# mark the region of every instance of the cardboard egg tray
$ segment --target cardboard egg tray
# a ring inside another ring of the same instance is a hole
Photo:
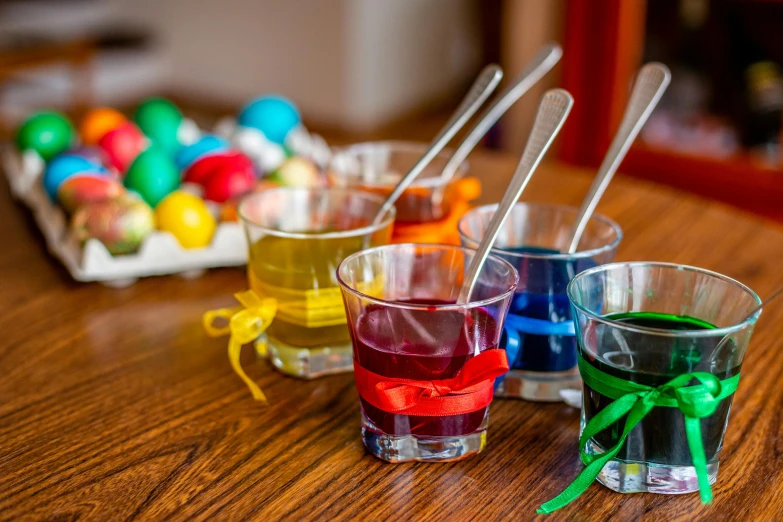
[[[11,146],[2,151],[3,165],[13,196],[23,202],[32,212],[36,222],[43,234],[49,251],[63,263],[75,280],[84,282],[98,281],[110,286],[119,287],[131,285],[140,277],[173,274],[179,274],[185,277],[197,277],[207,268],[244,265],[247,259],[247,244],[240,222],[219,222],[210,246],[198,249],[184,249],[169,232],[153,231],[144,240],[137,253],[113,256],[98,239],[89,239],[82,245],[70,232],[67,216],[60,207],[52,204],[39,181],[45,166],[41,159],[34,153],[20,153]]]

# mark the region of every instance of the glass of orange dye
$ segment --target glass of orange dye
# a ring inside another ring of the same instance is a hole
[[[460,241],[457,226],[460,219],[470,208],[470,201],[477,199],[482,191],[478,179],[467,177],[468,165],[466,161],[460,165],[455,176],[444,187],[440,175],[452,155],[448,152],[442,152],[429,164],[408,189],[404,191],[396,204],[397,214],[392,239],[393,243],[441,243],[458,245]],[[355,188],[385,196],[393,190],[400,178],[406,174],[426,150],[426,144],[401,141],[385,141],[356,144],[336,151],[328,173],[329,185]],[[435,198],[435,192],[442,190],[442,198]]]

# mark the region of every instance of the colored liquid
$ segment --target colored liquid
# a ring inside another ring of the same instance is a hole
[[[360,316],[354,332],[354,351],[355,363],[372,372],[384,376],[420,380],[438,380],[454,377],[469,359],[479,352],[497,347],[498,324],[484,309],[471,309],[466,314],[460,311],[407,310],[370,304]],[[437,417],[400,415],[383,411],[362,400],[361,404],[365,417],[381,432],[391,435],[407,435],[454,436],[474,433],[482,427],[487,411],[486,407],[466,414]],[[442,301],[409,300],[410,303],[431,304],[446,304]]]
[[[502,256],[516,267],[520,275],[519,291],[515,294],[508,313],[519,317],[551,322],[554,330],[556,324],[572,320],[572,313],[566,291],[569,281],[574,275],[596,265],[591,258],[585,258],[572,261]],[[520,345],[517,356],[510,362],[513,369],[546,372],[564,371],[576,367],[577,351],[575,335],[527,333],[523,327],[516,329],[520,339]],[[559,254],[558,250],[536,247],[503,247],[504,250],[516,253]],[[501,346],[506,348],[508,337],[505,333],[501,341]],[[507,321],[507,327],[511,329],[513,321]]]
[[[705,338],[661,338],[658,344],[635,348],[631,342],[621,347],[610,328],[597,327],[595,342],[604,360],[600,360],[580,345],[580,349],[587,362],[600,370],[623,379],[653,387],[661,386],[679,374],[697,371],[712,373],[723,380],[739,373],[741,365],[736,365],[735,347],[731,343],[722,349],[722,353],[712,356],[712,352],[720,340],[720,336]],[[676,408],[656,407],[631,431],[616,458],[621,460],[653,463],[676,466],[691,466],[692,462],[685,431],[683,414]],[[635,325],[676,331],[715,329],[713,325],[690,317],[651,313],[610,314],[611,319]],[[722,400],[714,414],[701,420],[702,438],[708,462],[716,459],[721,446],[733,397]],[[583,402],[585,419],[590,419],[614,401],[585,385]],[[593,441],[606,450],[616,443],[622,430],[625,417],[594,437]],[[714,368],[723,368],[718,373]]]
[[[451,205],[451,194],[447,191],[439,205],[433,204],[433,192],[431,188],[425,187],[410,187],[404,191],[395,203],[396,213],[395,223],[409,225],[435,222],[443,219],[448,215]],[[363,190],[375,193],[385,197],[389,195],[396,184],[396,181],[393,185],[379,187],[371,185],[362,186]]]
[[[442,219],[448,214],[449,208],[449,202],[444,198],[443,202],[437,207],[432,203],[432,192],[429,190],[418,191],[409,189],[403,193],[395,204],[398,214],[397,223],[413,224],[430,223]]]
[[[363,238],[357,237],[324,239],[320,238],[295,239],[271,236],[265,236],[250,247],[248,268],[251,288],[261,296],[277,298],[279,309],[292,304],[301,304],[305,297],[293,294],[289,291],[308,291],[308,299],[318,299],[329,310],[315,319],[307,320],[303,317],[288,317],[279,312],[266,331],[271,342],[295,347],[310,348],[349,344],[350,339],[339,289],[336,279],[336,268],[345,257],[362,249]]]

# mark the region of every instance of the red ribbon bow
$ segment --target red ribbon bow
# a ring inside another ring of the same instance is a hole
[[[431,381],[407,379],[382,376],[369,371],[357,364],[354,367],[357,389],[361,397],[372,405],[386,412],[416,416],[441,416],[458,415],[476,411],[489,405],[492,400],[494,379],[506,373],[509,367],[505,349],[492,349],[483,352],[467,361],[461,370],[452,378]]]

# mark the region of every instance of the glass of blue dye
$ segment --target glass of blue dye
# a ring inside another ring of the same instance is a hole
[[[582,388],[577,365],[577,346],[572,312],[566,291],[569,282],[577,274],[587,269],[612,261],[622,237],[621,227],[608,218],[594,214],[588,223],[575,253],[565,253],[572,236],[578,209],[568,206],[533,203],[517,203],[501,230],[492,253],[510,262],[519,271],[520,279],[504,325],[500,346],[506,349],[511,371],[496,383],[495,396],[549,402],[562,400],[560,390]],[[497,207],[493,204],[476,208],[467,213],[458,223],[462,246],[477,248]]]

